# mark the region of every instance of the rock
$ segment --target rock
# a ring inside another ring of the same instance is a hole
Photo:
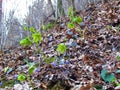
[[[81,22],[80,25],[81,28],[85,27],[85,22]]]
[[[115,89],[116,90],[120,90],[120,86],[116,86]]]
[[[15,84],[14,86],[14,90],[33,90],[29,87],[28,83],[24,83],[23,85],[21,84]]]
[[[15,84],[14,86],[14,90],[23,90],[23,86],[20,84]]]
[[[69,35],[73,35],[73,31],[70,29],[69,29],[65,32]]]

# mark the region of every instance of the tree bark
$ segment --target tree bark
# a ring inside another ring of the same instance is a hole
[[[63,7],[63,3],[62,0],[57,0],[57,10],[58,8],[57,13],[60,17],[65,15]]]

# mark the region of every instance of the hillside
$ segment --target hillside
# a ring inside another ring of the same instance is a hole
[[[34,42],[34,44],[27,41],[27,45],[24,46],[22,41],[19,47],[10,48],[0,53],[0,88],[5,88],[0,90],[58,90],[120,90],[120,0],[111,0],[110,2],[102,3],[104,4],[99,3],[95,5],[91,3],[86,10],[82,10],[73,12],[71,7],[68,18],[67,16],[61,18],[56,21],[48,19],[49,23],[45,25],[44,24],[41,33],[36,35],[33,27],[30,28],[30,30],[33,30],[32,35]],[[38,44],[37,41],[41,41]]]

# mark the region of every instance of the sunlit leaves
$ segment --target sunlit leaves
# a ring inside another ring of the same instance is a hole
[[[71,28],[75,28],[75,27],[74,23],[70,22],[67,24],[67,27],[73,29]]]
[[[80,24],[82,22],[82,18],[80,17],[75,17],[71,20],[75,23]]]
[[[34,33],[33,35],[32,33],[33,42],[37,43],[41,41],[42,41],[42,37],[40,33]]]
[[[30,27],[29,30],[31,33],[36,33],[37,32],[35,28],[34,27]]]
[[[17,80],[21,81],[25,81],[26,77],[24,74],[19,74]]]
[[[34,43],[36,43],[38,46],[38,43],[42,41],[42,37],[41,33],[38,32],[34,27],[30,27],[30,28],[26,26],[25,25],[24,30],[28,30],[31,34],[31,36],[25,38],[20,41],[20,45],[25,46],[29,46],[33,44]]]
[[[50,23],[49,23],[45,25],[42,25],[42,29],[45,30],[52,28],[54,26]]]
[[[67,48],[65,44],[62,43],[58,45],[57,50],[60,54],[61,54],[65,53]]]
[[[112,82],[115,78],[114,74],[112,73],[108,73],[108,71],[104,69],[101,71],[101,76],[104,81],[108,82]]]
[[[74,14],[73,7],[69,7],[68,11],[68,15],[70,20],[70,22],[68,22],[67,27],[70,28],[75,28],[75,24],[79,24],[83,21],[81,17],[79,16],[75,16]]]
[[[36,67],[33,65],[31,65],[28,69],[28,74],[32,74],[34,71]]]
[[[120,86],[120,83],[118,83],[117,86]]]
[[[33,43],[32,42],[29,37],[25,37],[27,38],[21,40],[20,43],[21,45],[25,46],[29,46]]]
[[[74,16],[73,7],[69,7],[68,11],[68,15],[71,20]]]
[[[23,28],[25,31],[29,30],[29,27],[28,26],[24,26]]]
[[[24,26],[23,29],[26,31],[31,31],[29,32],[34,33],[38,31],[33,27],[31,27],[29,28],[28,26]]]

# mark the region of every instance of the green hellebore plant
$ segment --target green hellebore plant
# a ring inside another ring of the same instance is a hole
[[[37,43],[41,41],[42,41],[42,37],[40,33],[34,33],[33,35],[32,33],[33,42]]]
[[[17,80],[21,81],[25,81],[26,77],[24,74],[19,74],[17,78]]]
[[[27,38],[21,40],[20,43],[22,46],[29,46],[33,43],[32,42],[29,37],[25,37]]]
[[[60,54],[61,54],[65,53],[67,48],[65,44],[62,43],[58,45],[57,50]]]

